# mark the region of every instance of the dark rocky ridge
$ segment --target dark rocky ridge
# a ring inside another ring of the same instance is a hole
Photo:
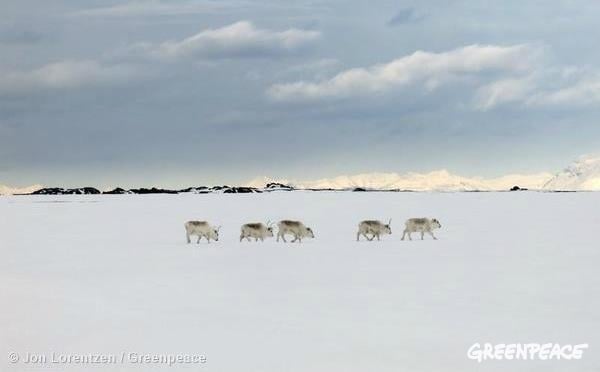
[[[294,187],[280,183],[274,182],[266,184],[265,189],[265,191],[274,190],[281,190],[290,191],[294,190]]]
[[[54,187],[52,188],[43,188],[33,192],[28,195],[81,195],[88,194],[93,195],[102,194],[98,189],[91,187],[87,187],[67,189],[63,188]]]
[[[130,193],[130,192],[119,187],[116,188],[112,190],[103,192],[103,194],[126,194]]]
[[[279,183],[269,183],[263,188],[259,188],[251,187],[220,185],[210,187],[204,186],[191,187],[175,190],[152,187],[153,188],[141,188],[125,189],[118,187],[112,190],[102,192],[97,189],[92,187],[70,188],[61,188],[57,187],[43,188],[29,194],[20,194],[23,195],[94,195],[103,194],[108,195],[131,194],[173,194],[190,193],[197,194],[220,193],[234,194],[241,193],[258,193],[280,191],[292,191],[297,189],[292,186]],[[317,188],[302,189],[310,191],[336,191],[373,192],[377,191],[382,192],[410,192],[413,190],[396,189],[382,190],[359,187],[345,189]],[[528,189],[517,186],[513,186],[509,191],[527,191]],[[462,192],[483,192],[488,190],[466,190]],[[546,191],[549,192],[558,192],[556,191]]]
[[[131,194],[169,194],[192,193],[198,194],[217,193],[226,193],[230,194],[245,193],[261,193],[265,191],[290,190],[294,189],[293,187],[280,184],[275,186],[267,187],[263,189],[251,187],[235,187],[223,185],[208,187],[204,186],[194,187],[189,187],[184,189],[176,190],[158,188],[154,187],[150,188],[143,188],[125,189],[118,187],[112,190],[102,192],[95,188],[87,187],[68,189],[55,187],[49,188],[43,188],[34,192],[24,195],[94,195],[103,194],[108,195]]]
[[[529,189],[525,188],[522,188],[516,185],[514,186],[509,190],[512,191],[526,191]]]

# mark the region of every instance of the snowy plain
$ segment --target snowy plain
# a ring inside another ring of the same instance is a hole
[[[278,371],[462,371],[600,371],[600,251],[598,241],[600,193],[491,192],[487,193],[306,192],[299,191],[256,194],[49,196],[0,196],[0,352],[5,356],[17,352],[20,361],[0,360],[0,371]],[[476,342],[590,344],[580,361],[488,361],[481,363],[467,359],[467,349]],[[49,355],[53,352],[61,354],[78,353],[202,354],[207,363],[174,365],[123,363],[93,365],[24,363],[27,353]],[[285,219],[300,219],[315,230],[316,238],[299,244],[238,242],[241,223]],[[404,219],[411,217],[437,217],[442,225],[437,241],[427,240],[400,241]],[[209,244],[185,244],[184,221],[202,218],[223,226],[220,241]],[[393,234],[377,242],[354,241],[359,220],[392,218]]]

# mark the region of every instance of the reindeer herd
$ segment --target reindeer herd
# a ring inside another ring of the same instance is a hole
[[[286,235],[294,236],[292,242],[296,242],[301,243],[303,238],[315,238],[313,230],[299,221],[287,220],[281,220],[277,225],[277,241],[287,242]],[[191,243],[190,236],[197,236],[197,243],[200,243],[201,239],[205,238],[209,244],[211,240],[218,241],[219,237],[220,226],[216,227],[205,221],[189,221],[185,223],[187,243]],[[370,241],[375,239],[380,240],[381,235],[388,235],[392,234],[390,218],[387,224],[377,220],[367,220],[361,221],[358,225],[358,231],[356,235],[356,240],[359,241],[361,236]],[[402,237],[404,241],[406,234],[411,241],[412,239],[411,233],[420,231],[421,237],[423,241],[425,233],[429,234],[433,239],[438,240],[433,233],[434,229],[441,228],[441,224],[437,219],[421,218],[410,218],[405,223],[405,227]],[[264,241],[265,238],[274,237],[274,225],[270,222],[265,223],[258,222],[241,225],[240,242],[244,240]]]

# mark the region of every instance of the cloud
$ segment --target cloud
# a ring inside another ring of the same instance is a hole
[[[185,1],[171,2],[155,0],[148,0],[146,1],[133,1],[106,7],[100,7],[82,10],[72,13],[73,16],[106,17],[127,17],[150,16],[173,15],[199,14],[210,13],[233,6],[232,2],[220,1]]]
[[[256,28],[249,22],[238,22],[222,28],[205,30],[197,34],[179,41],[172,41],[156,44],[146,43],[138,44],[128,49],[128,54],[141,55],[152,60],[171,61],[194,57],[207,59],[257,57],[297,52],[320,36],[319,32],[291,28],[283,31],[274,31]],[[143,69],[140,64],[134,64],[119,59],[120,55],[116,54],[107,60],[66,60],[47,64],[31,70],[11,71],[0,71],[0,96],[20,95],[59,89],[72,89],[93,86],[106,86],[126,83],[148,75],[147,70],[152,68],[152,64],[145,64]]]
[[[414,8],[405,8],[398,11],[387,23],[388,26],[397,26],[405,24],[412,23],[420,21],[426,17],[422,14],[418,14]]]
[[[423,92],[427,95],[441,87],[453,84],[455,99],[464,99],[466,95],[472,109],[486,111],[505,106],[521,109],[566,108],[592,107],[600,104],[600,71],[591,68],[572,66],[563,67],[551,64],[545,56],[545,51],[541,48],[528,45],[500,46],[488,45],[473,45],[439,53],[418,51],[387,63],[341,71],[332,77],[314,81],[302,80],[289,83],[274,84],[267,89],[267,95],[275,101],[315,101],[388,94],[396,91]]]
[[[319,2],[298,3],[265,1],[237,0],[134,0],[113,5],[90,8],[71,12],[69,16],[80,17],[113,18],[167,16],[181,16],[199,14],[209,14],[222,13],[230,15],[241,10],[248,12],[259,12],[264,16],[264,12],[276,10],[296,13],[307,13],[311,15],[329,10],[328,6]]]
[[[536,88],[536,83],[531,75],[523,78],[508,78],[495,81],[481,87],[478,91],[475,98],[475,107],[480,110],[485,111],[493,108],[497,106],[513,102],[517,102],[525,100]]]
[[[143,74],[132,66],[119,64],[115,65],[105,64],[92,60],[74,60],[72,61],[63,61],[47,64],[39,68],[27,71],[16,71],[0,73],[0,95],[16,95],[49,90],[78,88],[89,86],[102,86],[123,83],[139,77]]]
[[[301,181],[279,180],[264,178],[258,178],[248,182],[248,186],[261,187],[267,182],[279,182],[293,185],[300,188],[322,188],[345,189],[360,187],[370,189],[390,190],[395,189],[421,191],[457,191],[480,190],[507,190],[516,185],[522,188],[539,189],[553,176],[547,172],[525,175],[513,174],[495,178],[467,177],[453,174],[444,169],[425,173],[408,173],[404,174],[394,173],[368,173],[315,180]]]
[[[303,78],[318,79],[323,79],[339,68],[340,63],[337,59],[327,58],[323,58],[321,59],[305,61],[298,64],[292,65],[274,74],[275,77],[293,79]]]
[[[5,29],[0,29],[0,44],[18,45],[29,44],[34,44],[40,42],[43,38],[42,34],[34,31],[22,29],[10,28]]]
[[[364,68],[355,68],[343,71],[329,79],[317,82],[303,81],[273,85],[268,90],[268,95],[275,100],[289,101],[304,100],[314,100],[385,93],[393,90],[418,85],[431,92],[444,83],[497,73],[523,73],[529,70],[538,53],[535,48],[525,45],[506,46],[484,45],[472,45],[445,52],[437,53],[419,51],[384,64],[380,64]]]
[[[532,106],[587,106],[600,104],[600,77],[596,74],[592,74],[573,83],[555,90],[539,92],[525,100],[525,104]]]
[[[169,41],[158,44],[148,43],[135,44],[130,50],[134,55],[140,55],[167,61],[179,60],[186,58],[200,58],[211,59],[261,57],[288,54],[297,52],[320,37],[320,33],[316,31],[291,28],[283,31],[275,31],[257,28],[251,23],[247,21],[241,21],[221,28],[204,30],[199,33],[179,41]]]
[[[525,76],[514,78],[499,79],[481,87],[478,91],[475,100],[475,107],[483,111],[509,104],[515,104],[523,108],[573,108],[591,106],[600,104],[600,73],[594,70],[574,67],[558,68],[551,66],[539,66],[537,70]]]

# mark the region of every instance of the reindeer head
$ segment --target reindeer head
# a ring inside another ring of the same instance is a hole
[[[267,232],[266,236],[271,237],[275,236],[274,235],[273,232],[273,228],[271,227],[267,227],[266,232]]]
[[[274,236],[273,229],[273,223],[269,220],[266,225],[267,226],[266,229],[267,234],[265,235],[268,237],[272,237]]]
[[[391,228],[391,221],[392,221],[390,218],[388,224],[385,224],[383,229],[383,233],[387,234],[391,234],[392,233]]]
[[[213,228],[212,230],[211,237],[213,240],[218,241],[219,239],[219,233],[221,226],[216,227],[218,228]]]

